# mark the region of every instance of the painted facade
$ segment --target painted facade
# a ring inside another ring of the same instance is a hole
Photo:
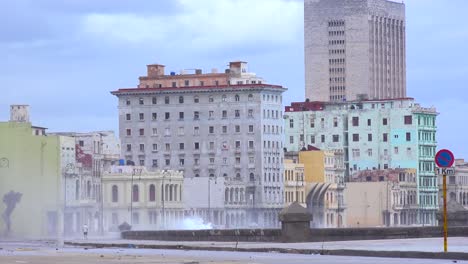
[[[285,159],[284,162],[284,195],[283,193],[284,200],[284,207],[287,207],[293,203],[297,201],[302,207],[307,207],[306,200],[306,184],[304,170],[304,164],[294,162],[293,160]]]
[[[436,224],[435,214],[438,209],[437,195],[438,191],[433,162],[437,143],[435,139],[437,127],[435,122],[437,114],[435,108],[425,108],[416,103],[410,98],[390,100],[369,100],[337,103],[315,102],[294,103],[286,107],[285,116],[286,151],[297,151],[308,145],[323,149],[340,149],[344,152],[345,180],[349,181],[351,174],[364,170],[405,169],[417,169],[417,197],[419,209],[418,224]]]
[[[12,106],[11,120],[7,122],[0,122],[0,211],[2,216],[0,220],[0,237],[15,238],[27,238],[31,239],[42,238],[56,238],[62,233],[60,227],[63,204],[63,196],[62,191],[60,145],[59,138],[55,136],[45,136],[41,134],[36,136],[33,132],[33,127],[29,121],[29,115],[27,106],[16,106]],[[10,231],[6,229],[10,222]],[[23,114],[18,115],[19,111]]]

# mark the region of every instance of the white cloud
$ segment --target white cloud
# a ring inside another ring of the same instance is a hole
[[[189,0],[178,0],[182,11],[166,16],[161,15],[147,16],[139,16],[135,14],[118,14],[95,13],[86,15],[82,22],[82,30],[95,38],[107,41],[120,41],[132,44],[143,44],[148,43],[170,47],[176,46],[191,49],[213,49],[235,47],[248,44],[288,45],[296,41],[302,35],[302,23],[303,19],[302,2],[298,1],[276,0],[201,0],[197,1]]]

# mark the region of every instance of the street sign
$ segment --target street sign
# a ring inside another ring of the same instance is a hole
[[[442,175],[450,176],[454,176],[455,174],[455,168],[451,167],[452,168],[441,168],[437,167],[435,170],[435,174],[438,176],[444,176]]]
[[[446,149],[441,149],[443,150],[438,151],[435,157],[435,163],[436,163],[438,167],[445,168],[453,167],[451,166],[453,165],[455,160],[454,156],[452,152]]]
[[[448,252],[448,232],[447,209],[447,183],[446,181],[447,175],[455,175],[455,169],[451,168],[454,163],[455,159],[453,153],[447,149],[443,149],[438,151],[435,157],[435,162],[438,167],[435,171],[437,175],[441,175],[443,178],[443,206],[444,226],[443,224],[444,230],[444,252]]]

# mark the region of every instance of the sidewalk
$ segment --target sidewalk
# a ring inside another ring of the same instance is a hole
[[[443,253],[443,238],[406,239],[384,240],[351,241],[333,242],[289,243],[235,242],[204,242],[186,241],[188,242],[130,240],[114,239],[90,240],[76,240],[66,241],[66,244],[75,246],[96,247],[150,248],[163,249],[199,250],[220,251],[265,252],[293,253],[298,254],[313,254],[355,256],[392,257],[419,258],[430,258],[449,259],[468,260],[468,238],[460,237],[449,238],[448,245],[449,253]]]

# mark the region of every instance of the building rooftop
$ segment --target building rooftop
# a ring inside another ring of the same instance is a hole
[[[408,97],[403,98],[383,99],[370,99],[358,100],[338,102],[311,101],[299,102],[292,102],[290,106],[285,106],[285,112],[293,112],[314,111],[321,111],[325,110],[327,106],[351,105],[367,103],[381,103],[385,102],[406,101],[414,101],[414,98]],[[417,104],[415,104],[416,109],[422,108]],[[424,110],[432,110],[435,108],[430,108],[426,109]]]
[[[114,95],[127,94],[156,93],[161,92],[186,91],[194,91],[196,90],[201,91],[218,90],[223,89],[227,90],[246,89],[252,89],[269,88],[285,90],[287,89],[282,86],[278,85],[262,84],[236,84],[234,85],[230,85],[208,86],[196,86],[174,87],[148,88],[122,88],[110,93]]]

